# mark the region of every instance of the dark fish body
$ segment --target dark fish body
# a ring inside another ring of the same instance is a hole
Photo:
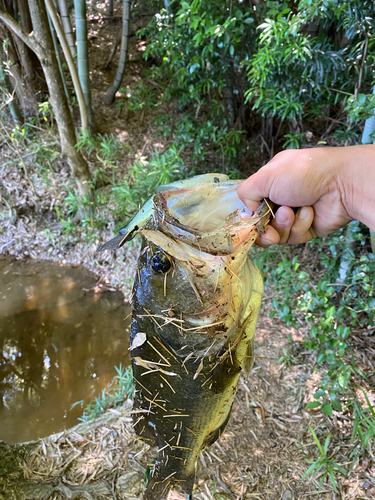
[[[144,500],[165,499],[171,486],[191,496],[194,484],[196,463],[202,449],[216,441],[220,436],[228,421],[240,374],[247,373],[252,364],[255,325],[263,291],[262,279],[259,272],[248,256],[248,251],[258,235],[257,226],[265,211],[252,217],[247,213],[243,218],[244,207],[235,194],[238,182],[229,182],[225,176],[207,175],[167,186],[150,201],[143,218],[129,224],[123,234],[138,232],[143,236],[143,244],[138,263],[133,293],[131,338],[132,360],[135,385],[134,410],[135,432],[148,443],[157,447],[157,460],[150,474]]]

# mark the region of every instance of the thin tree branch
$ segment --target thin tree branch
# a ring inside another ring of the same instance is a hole
[[[121,29],[118,33],[117,37],[110,54],[106,64],[105,67],[107,70],[111,62],[120,43],[122,35],[122,26]]]
[[[16,20],[8,13],[0,7],[0,19],[7,27],[9,29],[16,35],[32,50],[38,55],[39,45],[33,37],[33,33],[28,34]]]
[[[48,20],[49,25],[52,37],[52,39],[55,51],[58,64],[64,88],[65,94],[69,102],[69,98],[70,96],[67,87],[62,66],[60,55],[58,47],[56,31],[53,25],[49,12],[47,12]]]

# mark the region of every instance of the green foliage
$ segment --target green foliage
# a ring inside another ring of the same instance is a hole
[[[78,150],[84,152],[89,156],[95,152],[95,156],[99,162],[99,167],[95,169],[92,175],[92,188],[95,189],[99,182],[114,184],[115,182],[115,172],[118,167],[117,160],[131,147],[119,141],[112,133],[110,134],[99,134],[95,137],[92,136],[89,131],[82,131],[81,135],[76,146]]]
[[[143,159],[135,162],[126,176],[121,178],[116,177],[117,159],[126,148],[123,144],[116,140],[113,136],[99,136],[95,140],[88,134],[83,134],[80,139],[77,147],[86,150],[87,154],[94,154],[99,161],[99,166],[92,175],[94,185],[103,184],[102,188],[85,197],[79,196],[77,190],[67,187],[65,196],[61,207],[55,206],[56,213],[61,222],[64,234],[68,240],[81,240],[90,244],[96,241],[98,231],[106,227],[110,219],[114,218],[119,226],[123,225],[125,219],[133,215],[138,211],[139,207],[159,186],[180,178],[186,175],[180,156],[181,148],[171,147],[161,154],[157,150],[148,162]]]
[[[115,367],[117,374],[109,386],[104,389],[100,394],[85,407],[83,414],[78,420],[86,422],[95,418],[106,411],[107,409],[116,407],[125,400],[133,397],[134,389],[134,385],[131,367],[124,368],[120,363],[120,367]],[[72,405],[71,409],[79,404],[82,406],[85,402],[79,401]]]
[[[50,104],[47,100],[46,102],[39,103],[38,107],[41,118],[44,122],[53,123],[53,112]]]
[[[283,145],[284,150],[285,149],[298,149],[302,147],[304,145],[306,137],[304,133],[292,132],[289,133],[284,135],[284,137],[286,140]]]
[[[49,124],[42,122],[44,129],[35,124],[40,125],[40,116],[38,115],[22,125],[22,127],[16,126],[11,130],[8,130],[9,126],[0,119],[0,138],[7,146],[13,154],[7,162],[3,162],[2,168],[11,163],[16,169],[21,168],[34,193],[36,193],[40,186],[44,183],[48,188],[56,182],[55,168],[54,163],[59,154],[58,149],[57,140],[51,132]],[[31,158],[34,169],[34,173],[29,176],[27,162],[26,158]],[[48,134],[40,134],[46,130]]]
[[[195,101],[200,103],[203,95],[208,95],[211,89],[221,91],[225,84],[225,74],[230,72],[231,64],[230,57],[235,57],[239,52],[246,54],[246,48],[241,44],[247,39],[246,32],[250,30],[252,10],[248,7],[234,6],[229,16],[227,7],[225,3],[194,0],[190,3],[182,1],[180,10],[175,15],[169,14],[164,10],[155,16],[147,28],[141,31],[140,35],[146,35],[150,40],[145,55],[147,57],[152,56],[161,58],[165,64],[162,68],[163,73],[174,77],[169,86],[167,92],[178,95],[186,102]]]
[[[301,479],[305,479],[308,475],[312,474],[317,475],[319,471],[323,470],[320,479],[318,492],[320,490],[323,484],[327,477],[330,477],[335,492],[337,492],[337,488],[336,483],[335,474],[340,474],[347,478],[347,472],[338,464],[329,458],[329,454],[328,450],[331,437],[330,433],[325,440],[323,447],[311,426],[308,426],[318,449],[319,457],[314,461],[309,461],[311,464],[307,471],[304,474]]]
[[[191,145],[194,162],[202,160],[209,146],[219,145],[219,153],[223,158],[224,167],[235,163],[241,150],[242,138],[237,137],[231,148],[222,147],[226,136],[234,130],[234,122],[243,119],[249,107],[255,115],[272,116],[286,123],[283,148],[300,147],[304,144],[302,120],[319,120],[324,116],[340,118],[331,127],[333,135],[347,144],[357,143],[360,130],[358,126],[360,121],[370,116],[375,106],[375,98],[372,94],[372,75],[375,68],[375,41],[371,35],[375,27],[372,2],[368,0],[302,0],[293,4],[280,0],[262,2],[251,6],[238,0],[229,5],[224,1],[192,0],[172,4],[172,11],[161,10],[139,34],[149,39],[144,57],[156,59],[159,63],[153,67],[154,77],[164,86],[164,99],[176,98],[180,104],[179,112],[188,110],[170,128],[178,144]]]
[[[112,188],[111,200],[114,207],[114,212],[117,217],[121,218],[119,222],[123,224],[124,218],[129,217],[138,211],[140,205],[150,196],[155,192],[157,187],[178,179],[184,177],[184,170],[182,160],[179,155],[182,149],[172,146],[161,154],[156,150],[150,161],[146,163],[140,161],[135,162],[128,176],[119,181],[117,185]]]
[[[375,410],[363,388],[362,391],[367,405],[365,408],[356,397],[352,402],[353,410],[353,415],[354,419],[352,436],[353,442],[357,444],[351,453],[351,457],[354,457],[353,465],[362,453],[363,456],[365,450],[369,449],[371,451],[373,446],[375,443]]]
[[[325,366],[323,377],[314,396],[315,400],[307,405],[308,409],[321,408],[324,414],[331,415],[333,410],[342,411],[341,398],[345,392],[353,375],[365,376],[352,360],[347,361],[350,350],[350,333],[352,327],[366,327],[375,323],[375,299],[374,295],[375,271],[375,260],[373,254],[362,250],[368,240],[368,229],[358,223],[354,228],[353,238],[357,241],[358,245],[356,252],[345,247],[346,239],[343,229],[321,241],[317,240],[309,243],[310,251],[316,251],[320,271],[301,270],[297,255],[292,258],[277,247],[256,253],[255,262],[266,275],[265,284],[275,290],[270,317],[277,315],[289,326],[296,328],[303,322],[307,323],[311,336],[304,341],[305,347],[316,352],[317,363]],[[348,272],[344,282],[340,282],[340,267],[343,255],[347,260]]]
[[[290,333],[289,333],[287,338],[288,342],[287,347],[282,348],[283,354],[279,359],[278,362],[283,365],[287,367],[291,366],[296,363],[296,359],[292,356],[292,351],[295,346],[295,343]]]
[[[128,109],[133,112],[142,110],[146,108],[150,109],[155,106],[157,102],[157,98],[154,92],[153,92],[146,86],[142,80],[135,85],[134,89],[128,89],[120,88],[119,92],[124,95],[128,98]]]
[[[217,145],[219,156],[224,164],[232,164],[236,159],[241,143],[241,132],[233,128],[235,101],[244,101],[234,81],[238,76],[240,62],[250,50],[253,28],[252,9],[237,2],[229,8],[225,2],[210,2],[206,0],[194,0],[190,2],[182,2],[178,11],[174,14],[163,10],[152,19],[147,28],[141,31],[139,35],[146,36],[149,40],[145,54],[146,58],[155,57],[162,62],[161,66],[154,67],[154,74],[163,84],[167,83],[164,94],[165,99],[177,98],[181,109],[189,108],[189,112],[178,119],[175,127],[174,134],[178,144],[186,145],[190,144],[193,148],[192,154],[195,161],[203,161],[208,145]],[[223,101],[225,97],[233,111],[228,112]]]
[[[289,120],[300,118],[304,115],[320,117],[320,105],[331,106],[340,105],[342,112],[347,114],[347,129],[353,131],[360,120],[370,116],[375,106],[375,99],[371,94],[371,72],[374,67],[374,41],[370,40],[365,54],[366,40],[375,27],[372,11],[372,1],[347,0],[339,3],[334,0],[302,0],[293,11],[280,2],[273,2],[277,5],[267,13],[263,23],[258,26],[260,32],[256,51],[244,64],[247,69],[250,87],[246,93],[247,99],[252,102],[253,109],[259,110],[263,114],[268,114]],[[371,95],[360,94],[355,97],[355,90],[362,77],[361,83]],[[363,60],[363,67],[361,72],[358,62]]]
[[[220,160],[224,168],[227,161],[235,160],[237,156],[241,143],[241,137],[243,132],[223,126],[215,125],[215,121],[209,120],[200,124],[195,123],[193,115],[189,113],[185,113],[177,122],[175,126],[175,133],[179,142],[183,147],[187,146],[191,146],[191,156],[194,161],[200,164],[205,160],[208,152],[208,146],[214,142],[217,156]],[[216,169],[209,168],[211,171]]]

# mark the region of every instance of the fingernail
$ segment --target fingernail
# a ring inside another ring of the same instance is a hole
[[[306,207],[302,207],[300,210],[298,217],[301,219],[304,219],[308,217],[309,216],[309,212],[310,212],[308,208]]]
[[[283,210],[278,210],[275,215],[276,221],[279,224],[284,224],[288,221],[288,217]]]

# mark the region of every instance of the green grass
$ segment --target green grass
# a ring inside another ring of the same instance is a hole
[[[124,368],[120,363],[120,367],[115,367],[117,374],[109,386],[107,387],[85,407],[82,417],[78,419],[82,422],[86,422],[95,418],[106,411],[107,409],[116,407],[125,400],[133,397],[134,389],[134,385],[132,371],[131,367]],[[78,401],[71,406],[71,409],[80,404],[82,407],[85,401]]]
[[[309,426],[310,431],[318,448],[319,456],[315,461],[308,460],[311,464],[307,471],[304,474],[301,479],[305,479],[308,475],[312,474],[315,475],[323,469],[323,474],[321,475],[318,492],[320,490],[327,476],[329,476],[331,480],[333,488],[337,493],[337,488],[336,483],[335,474],[339,473],[346,477],[347,477],[346,471],[338,464],[329,458],[328,451],[331,437],[330,433],[325,440],[323,447],[311,426]]]

